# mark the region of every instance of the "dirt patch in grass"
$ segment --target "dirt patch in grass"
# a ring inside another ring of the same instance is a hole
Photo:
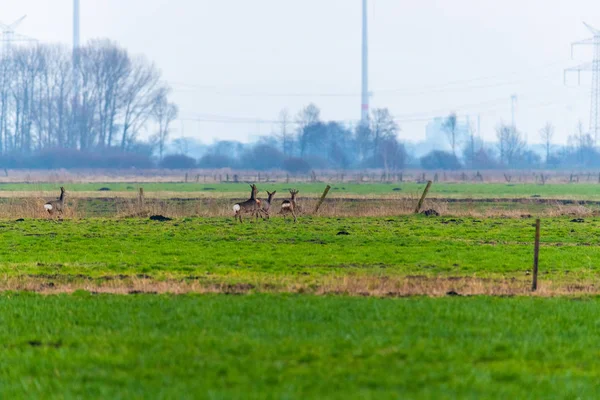
[[[27,291],[48,294],[71,293],[82,290],[95,294],[183,294],[190,293],[239,295],[253,293],[280,293],[322,295],[393,297],[424,296],[435,297],[454,296],[458,297],[483,295],[490,296],[539,296],[544,297],[594,295],[600,294],[600,282],[564,282],[556,283],[548,280],[539,282],[539,290],[532,294],[529,278],[485,278],[462,276],[433,277],[422,275],[398,277],[370,276],[321,277],[317,280],[304,280],[285,277],[249,282],[218,282],[206,279],[172,279],[156,280],[149,277],[127,276],[94,278],[85,276],[37,276],[4,277],[0,282],[0,291]]]

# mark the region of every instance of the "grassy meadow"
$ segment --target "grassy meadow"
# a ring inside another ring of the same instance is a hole
[[[171,195],[207,197],[244,197],[250,192],[247,183],[213,183],[209,184],[173,182],[173,183],[11,183],[0,183],[0,196],[10,196],[12,192],[40,192],[49,193],[58,192],[60,186],[64,185],[69,192],[100,192],[106,196],[128,193],[135,195],[141,186],[147,194],[158,192],[167,192]],[[553,184],[549,183],[544,185],[532,183],[461,183],[439,182],[433,185],[430,192],[431,197],[452,199],[459,198],[487,199],[526,198],[571,199],[594,201],[600,201],[600,184],[596,183]],[[416,196],[424,189],[424,184],[412,182],[376,183],[330,183],[326,182],[316,183],[293,182],[287,183],[262,183],[256,183],[262,193],[277,190],[281,197],[287,194],[288,189],[293,188],[300,190],[300,195],[312,197],[320,195],[327,184],[332,186],[330,196],[393,196],[397,197]]]
[[[552,399],[597,397],[600,362],[597,355],[599,299],[585,298],[580,300],[528,298],[422,298],[392,299],[283,295],[215,296],[210,295],[160,296],[144,295],[128,296],[77,294],[46,297],[21,293],[7,293],[0,296],[0,357],[0,397],[13,399],[48,398],[322,398],[326,399],[435,398],[537,398]]]
[[[595,398],[600,367],[593,343],[597,342],[600,282],[600,209],[600,184],[571,184],[435,183],[424,208],[437,208],[442,216],[409,215],[424,185],[415,183],[335,183],[319,216],[309,213],[326,183],[260,183],[261,192],[277,190],[279,202],[290,187],[298,188],[308,210],[297,223],[278,217],[239,224],[231,216],[231,201],[247,197],[247,184],[153,183],[96,183],[64,184],[70,195],[69,208],[62,220],[48,219],[43,210],[44,198],[55,197],[61,184],[0,184],[0,324],[0,397],[5,398],[362,398]],[[539,292],[530,294],[534,225],[536,216],[542,216]],[[151,221],[148,217],[158,212],[173,218],[164,222]],[[135,198],[141,186],[148,197],[142,207]]]
[[[163,282],[191,282],[199,288],[210,288],[216,285],[246,285],[256,291],[318,292],[334,282],[332,290],[353,294],[376,292],[381,288],[398,295],[407,294],[402,282],[407,279],[478,279],[526,281],[532,264],[533,219],[471,218],[405,216],[392,218],[341,218],[303,217],[298,224],[280,218],[243,224],[235,223],[232,218],[183,218],[165,222],[156,222],[145,218],[64,220],[59,222],[44,220],[5,221],[0,224],[0,279],[10,282],[34,278],[56,285],[80,280],[87,284],[138,278],[156,284]],[[545,280],[559,286],[579,282],[598,284],[597,274],[600,269],[600,239],[596,233],[600,228],[600,218],[574,219],[563,217],[543,220],[542,231],[541,270]],[[421,294],[428,294],[426,287]]]

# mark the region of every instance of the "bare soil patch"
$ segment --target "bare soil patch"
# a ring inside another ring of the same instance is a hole
[[[71,293],[82,289],[96,294],[108,293],[113,294],[167,294],[206,293],[237,295],[253,293],[279,293],[387,297],[425,296],[432,297],[457,296],[540,296],[545,297],[595,295],[600,294],[600,282],[555,282],[547,280],[539,282],[539,290],[532,294],[530,280],[515,277],[505,278],[483,278],[463,276],[430,277],[422,275],[398,277],[349,276],[343,277],[323,277],[315,281],[295,280],[289,277],[253,282],[216,282],[204,278],[156,280],[146,276],[110,276],[95,278],[79,275],[75,276],[45,275],[32,275],[20,277],[6,277],[0,280],[0,291],[28,291],[46,294]]]

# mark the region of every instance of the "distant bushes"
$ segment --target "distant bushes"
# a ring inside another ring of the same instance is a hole
[[[225,155],[215,154],[206,154],[199,159],[198,163],[198,167],[204,169],[212,169],[231,168],[235,168],[236,164],[235,160],[231,157]]]
[[[283,169],[288,172],[295,174],[296,173],[307,173],[311,170],[311,166],[307,161],[301,158],[291,157],[293,158],[288,158],[283,161]]]
[[[122,151],[118,148],[108,148],[86,151],[64,148],[66,149],[51,148],[42,150],[29,155],[11,154],[0,156],[0,168],[17,169],[124,169],[132,168],[143,169],[161,168],[166,169],[232,169],[265,171],[272,170],[284,170],[293,174],[309,173],[313,167],[307,160],[297,157],[285,158],[282,152],[272,146],[260,144],[244,151],[238,159],[223,154],[206,154],[198,160],[192,157],[182,154],[168,154],[160,162],[154,158],[142,147],[139,152]]]
[[[63,169],[91,168],[122,169],[131,168],[148,169],[154,167],[154,163],[149,155],[121,151],[117,149],[106,149],[102,152],[90,152],[66,148],[64,149],[46,149],[30,155],[20,155],[11,154],[0,157],[0,167],[5,168],[17,169],[21,168],[26,169]]]
[[[171,155],[166,155],[163,159],[159,164],[160,167],[166,169],[191,169],[195,168],[197,164],[195,159],[191,157],[181,154],[175,154]]]
[[[273,146],[266,144],[257,144],[243,153],[240,167],[256,170],[264,170],[281,169],[284,157],[282,152]]]
[[[462,167],[461,163],[455,155],[451,153],[442,151],[433,151],[420,158],[421,165],[424,169],[428,169],[455,170],[461,169]]]

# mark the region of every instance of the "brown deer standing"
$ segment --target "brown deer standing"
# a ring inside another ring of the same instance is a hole
[[[249,213],[253,214],[257,218],[260,211],[260,207],[261,203],[256,197],[258,190],[255,184],[249,185],[252,189],[250,198],[244,202],[238,203],[233,206],[234,216],[235,219],[239,219],[240,223],[243,223],[242,218],[242,213]]]
[[[285,200],[282,202],[280,214],[283,214],[284,218],[289,213],[291,213],[294,219],[294,222],[297,222],[296,211],[297,210],[296,197],[299,191],[294,189],[292,189],[291,191],[290,189],[291,199],[289,200]]]
[[[261,201],[259,200],[261,205],[260,212],[262,214],[266,215],[266,219],[270,219],[270,215],[269,213],[273,198],[276,193],[276,191],[272,192],[267,191],[268,197],[269,198],[265,201]]]
[[[47,202],[44,206],[45,210],[51,215],[52,215],[56,212],[57,212],[62,215],[64,208],[64,203],[66,195],[66,192],[63,186],[60,188],[61,192],[60,197],[56,200],[51,201]]]

